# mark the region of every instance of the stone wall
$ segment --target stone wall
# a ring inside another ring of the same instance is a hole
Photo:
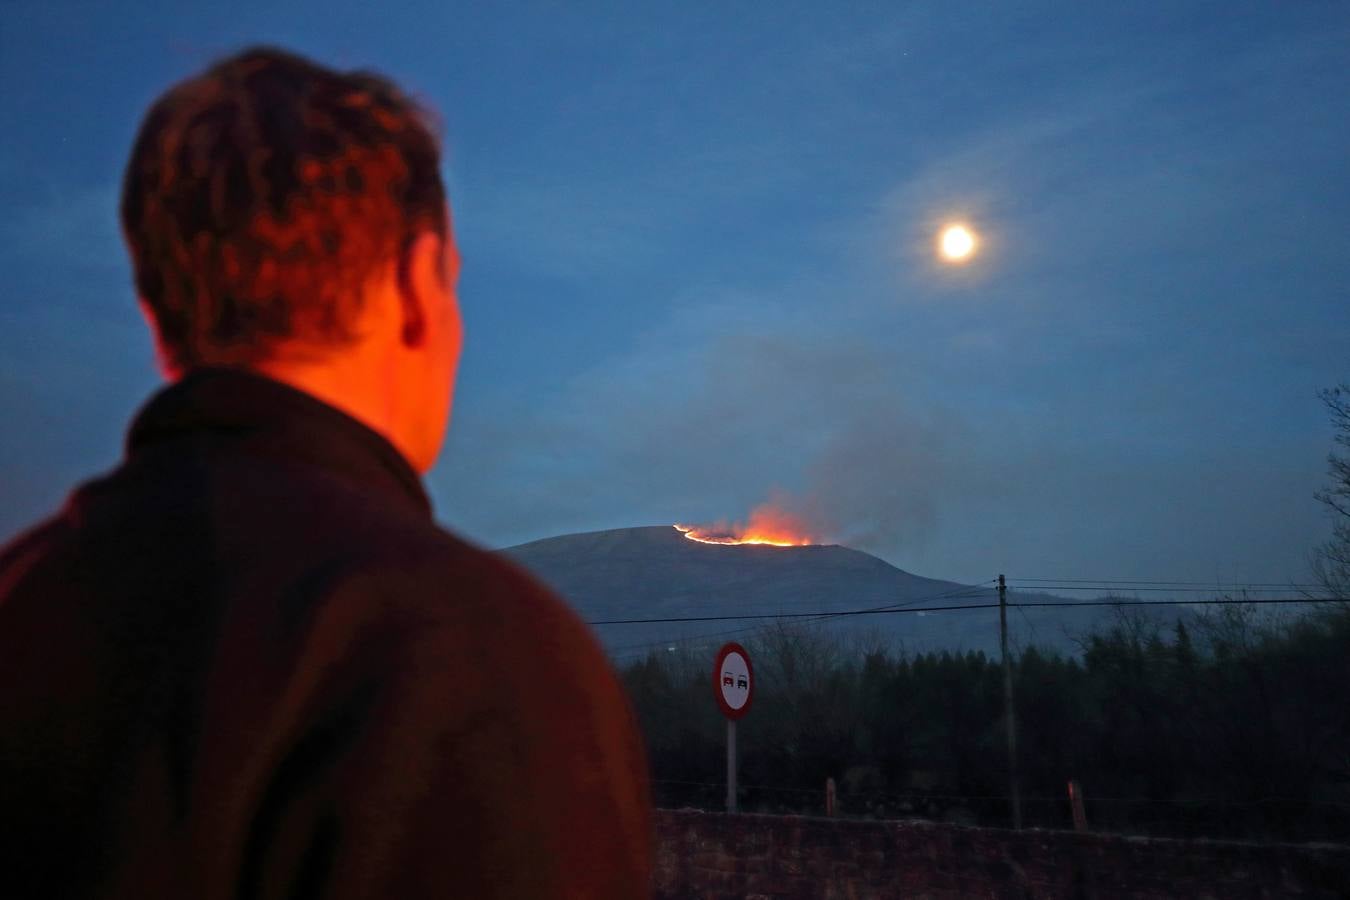
[[[866,898],[1100,898],[1212,898],[1216,900],[1283,897],[1316,898],[1350,897],[1350,845],[1261,845],[1230,842],[1155,839],[1041,830],[1014,831],[919,822],[890,822],[660,810],[656,815],[657,843],[656,897],[663,899],[786,898],[793,900],[862,900]]]

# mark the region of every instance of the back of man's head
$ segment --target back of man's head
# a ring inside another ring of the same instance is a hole
[[[445,194],[439,171],[439,148],[431,115],[385,78],[366,72],[338,72],[276,48],[253,48],[228,58],[170,89],[150,108],[140,128],[124,176],[120,213],[140,298],[154,320],[165,367],[180,373],[199,366],[249,366],[265,360],[282,344],[331,347],[353,342],[365,284],[382,269],[397,262],[417,234],[430,230],[445,238],[448,230]]]

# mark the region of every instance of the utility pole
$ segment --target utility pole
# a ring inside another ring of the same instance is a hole
[[[1007,734],[1009,777],[1009,787],[1012,810],[1013,829],[1020,830],[1022,826],[1018,773],[1012,676],[1007,644],[1007,624],[1006,583],[1004,575],[1000,574],[998,578],[998,587],[1000,618],[1000,629],[1004,690],[1005,729]]]

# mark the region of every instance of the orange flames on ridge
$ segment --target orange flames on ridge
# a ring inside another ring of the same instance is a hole
[[[820,542],[809,527],[798,517],[771,504],[763,504],[752,510],[747,525],[719,523],[709,526],[692,526],[677,524],[673,526],[691,540],[710,544],[733,545],[763,545],[783,547],[806,546]]]

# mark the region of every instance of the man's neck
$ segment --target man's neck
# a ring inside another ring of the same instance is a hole
[[[276,360],[268,360],[246,367],[251,371],[299,390],[345,413],[378,433],[391,443],[419,473],[425,471],[400,436],[395,412],[387,401],[392,392],[381,384],[381,379],[371,368],[345,365],[313,364]]]

